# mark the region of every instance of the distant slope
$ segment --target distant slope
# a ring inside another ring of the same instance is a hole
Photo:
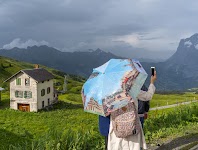
[[[4,57],[0,56],[0,85],[2,85],[2,82],[7,78],[11,76],[15,73],[22,69],[28,68],[32,68],[35,66],[32,64],[22,62],[12,59],[11,59]]]
[[[34,64],[27,63],[4,57],[0,56],[0,86],[2,86],[8,90],[8,83],[3,83],[3,81],[19,71],[23,69],[32,69],[34,68]],[[45,68],[55,76],[55,78],[54,80],[56,89],[61,90],[62,90],[64,79],[64,75],[67,75],[68,88],[68,92],[76,93],[80,93],[81,87],[82,86],[84,82],[84,78],[81,77],[76,75],[67,74],[63,72],[47,67],[40,65],[41,68]]]
[[[80,75],[83,76],[88,77],[91,72],[92,72],[92,68],[98,67],[107,61],[112,58],[122,58],[114,55],[114,54],[102,51],[103,50],[98,49],[94,51],[80,52],[62,52],[54,48],[46,46],[32,46],[34,47],[29,47],[25,49],[14,48],[10,50],[0,50],[0,55],[7,57],[13,58],[18,60],[33,63],[37,63],[65,72],[72,74]]]

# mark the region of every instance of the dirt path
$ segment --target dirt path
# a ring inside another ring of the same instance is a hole
[[[198,102],[198,100],[192,100],[194,101],[184,102],[181,103],[170,105],[158,107],[150,108],[150,110],[156,110],[169,108],[178,106],[179,105],[184,105],[196,102]]]
[[[159,144],[155,146],[148,145],[149,149],[150,150],[177,150],[182,149],[183,146],[193,142],[197,142],[198,140],[198,133],[194,134],[191,134],[186,136],[180,137],[177,138],[166,142],[166,143]],[[193,147],[195,147],[194,145]]]

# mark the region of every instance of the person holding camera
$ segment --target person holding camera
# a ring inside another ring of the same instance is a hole
[[[110,122],[108,138],[108,146],[107,144],[108,150],[139,150],[143,148],[143,149],[147,149],[147,148],[143,131],[140,121],[139,119],[140,130],[141,131],[137,134],[130,135],[124,138],[120,138],[116,137],[115,133],[114,132],[112,123],[112,119],[110,116]],[[141,100],[142,101],[147,101],[151,100],[153,95],[155,92],[155,88],[154,83],[157,78],[156,73],[156,71],[154,71],[154,73],[151,77],[150,84],[148,88],[148,91],[145,91],[141,90],[137,98]],[[136,109],[137,111],[138,109],[138,101],[134,101]]]

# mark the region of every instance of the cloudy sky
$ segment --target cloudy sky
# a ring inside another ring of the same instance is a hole
[[[25,47],[35,45],[48,45],[59,49],[63,51],[70,51],[92,49],[100,48],[106,51],[113,51],[122,53],[125,50],[133,52],[142,51],[148,52],[149,51],[166,54],[173,53],[176,49],[181,38],[186,38],[197,32],[198,26],[198,1],[196,0],[113,0],[0,0],[0,48]]]

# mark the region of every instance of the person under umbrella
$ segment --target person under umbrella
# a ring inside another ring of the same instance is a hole
[[[109,132],[111,133],[109,134],[112,134],[112,129],[111,127],[110,131],[109,130],[110,124],[110,116],[104,117],[99,115],[99,128],[100,134],[104,136],[105,138],[105,150],[107,150],[107,147],[110,150],[122,150],[122,145],[118,145],[117,147],[115,142],[112,142],[112,138],[111,137],[111,141],[108,141]],[[137,98],[142,100],[143,101],[147,101],[151,100],[153,95],[155,91],[155,88],[154,83],[157,77],[155,71],[155,75],[151,77],[150,85],[148,89],[144,88],[142,88],[140,93]],[[114,134],[113,140],[119,139],[120,138],[116,138]],[[141,147],[140,144],[141,143],[140,140],[138,145]],[[120,142],[116,143],[119,144],[119,143]],[[131,148],[128,149],[131,150]],[[137,149],[138,150],[141,148]]]
[[[148,149],[147,148],[144,135],[143,132],[141,125],[140,127],[140,131],[138,134],[127,136],[129,137],[124,138],[120,138],[116,137],[116,136],[113,129],[111,117],[110,119],[110,125],[108,139],[108,150],[140,150],[141,148],[146,149]],[[156,72],[155,70],[154,76],[151,76],[150,84],[148,88],[148,91],[140,91],[139,96],[138,94],[137,98],[142,100],[143,101],[147,101],[151,100],[153,95],[155,91],[155,88],[154,83],[157,78]],[[138,108],[138,101],[135,101],[136,111]],[[140,125],[140,120],[139,123]]]

